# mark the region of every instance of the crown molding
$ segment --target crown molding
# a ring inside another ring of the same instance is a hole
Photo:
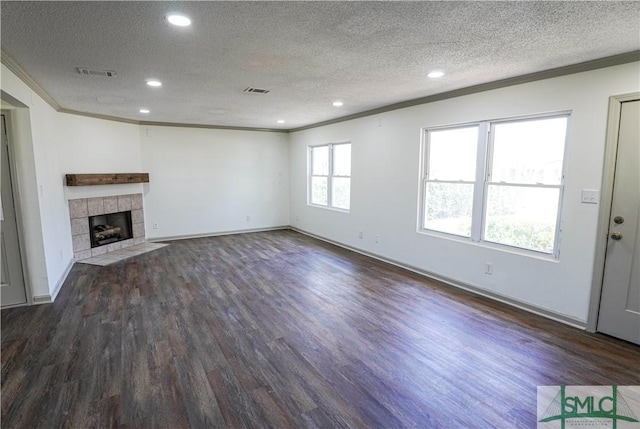
[[[246,131],[266,132],[285,133],[289,133],[289,130],[285,129],[260,128],[254,127],[225,126],[214,125],[200,124],[178,123],[163,122],[147,121],[140,121],[139,124],[146,126],[157,126],[178,127],[193,128],[210,129],[223,130]]]
[[[64,108],[46,91],[14,60],[5,52],[0,49],[0,62],[3,64],[33,91],[56,111],[62,113],[92,118],[136,125],[176,127],[213,129],[225,130],[250,131],[288,133],[287,129],[279,129],[244,127],[214,125],[162,122],[140,121],[108,115],[86,112]]]
[[[61,107],[52,96],[45,91],[35,80],[31,78],[23,68],[4,51],[0,50],[0,62],[3,64],[21,80],[33,91],[56,111],[60,111]]]
[[[415,106],[496,89],[557,77],[640,61],[640,50],[630,52],[575,64],[514,77],[481,84],[405,101],[346,116],[291,129],[278,129],[198,124],[145,121],[139,121],[107,115],[85,112],[64,108],[34,80],[27,74],[25,70],[6,53],[0,49],[0,62],[4,65],[56,111],[63,113],[137,125],[195,128],[223,130],[291,133],[343,122]]]
[[[96,119],[109,120],[109,121],[125,123],[130,124],[138,125],[141,123],[138,121],[114,116],[92,113],[63,108],[56,110],[60,113],[70,114],[72,115],[88,117]]]
[[[521,84],[599,69],[619,65],[640,61],[640,50],[561,67],[523,75],[472,86],[397,103],[366,111],[289,130],[289,132],[295,132],[343,122],[414,106],[420,105],[453,98]]]

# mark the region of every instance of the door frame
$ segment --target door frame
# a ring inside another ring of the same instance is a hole
[[[609,97],[609,105],[605,146],[603,176],[602,174],[596,243],[596,250],[594,260],[590,301],[586,327],[587,332],[596,332],[597,328],[600,306],[604,277],[605,260],[607,247],[612,203],[617,151],[622,103],[636,100],[640,100],[640,92],[634,92]]]
[[[14,140],[13,135],[13,123],[14,117],[11,110],[3,108],[0,112],[5,118],[5,129],[8,141],[9,165],[14,207],[16,218],[18,243],[23,275],[23,280],[25,291],[26,303],[3,306],[2,309],[23,306],[33,304],[33,298],[28,268],[28,262],[26,258],[26,254],[24,227],[21,204],[20,190],[18,185],[16,157],[13,145]]]

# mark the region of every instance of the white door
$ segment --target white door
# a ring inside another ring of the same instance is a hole
[[[597,330],[640,345],[640,100],[622,102],[613,193],[602,292]]]
[[[15,209],[11,181],[7,134],[5,126],[5,115],[0,118],[1,126],[1,164],[0,168],[1,178],[1,184],[0,214],[1,218],[0,233],[1,239],[0,258],[1,262],[0,281],[0,305],[5,306],[26,303],[26,297],[20,253]]]

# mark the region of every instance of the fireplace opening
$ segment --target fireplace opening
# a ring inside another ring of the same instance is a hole
[[[124,212],[113,213],[94,216],[89,217],[90,232],[91,246],[92,248],[101,246],[116,242],[130,239],[133,237],[132,230],[132,222],[131,211],[122,211]]]

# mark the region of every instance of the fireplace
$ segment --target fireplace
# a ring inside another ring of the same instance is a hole
[[[74,255],[75,260],[82,260],[107,254],[107,253],[145,243],[145,232],[143,202],[143,195],[139,193],[89,198],[69,199],[69,209]],[[124,221],[118,219],[123,212],[127,214]]]
[[[127,240],[132,238],[132,224],[131,211],[123,211],[121,212],[89,216],[91,248],[97,247],[120,241]]]

